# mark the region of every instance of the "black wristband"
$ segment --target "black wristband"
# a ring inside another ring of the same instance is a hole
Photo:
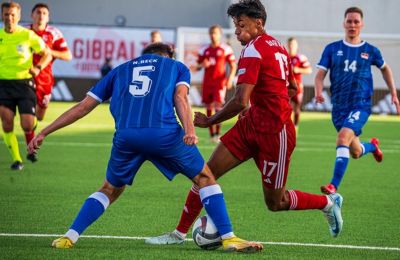
[[[38,68],[41,72],[42,69],[42,66],[38,64],[37,63],[34,67]]]

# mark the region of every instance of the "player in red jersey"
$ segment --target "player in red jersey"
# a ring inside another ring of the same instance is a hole
[[[202,100],[206,107],[208,117],[212,115],[214,111],[218,112],[222,107],[225,102],[225,98],[226,90],[231,88],[236,71],[236,63],[232,48],[226,44],[221,42],[222,32],[222,28],[218,25],[214,25],[209,28],[209,33],[211,44],[203,48],[199,51],[196,70],[204,69],[204,75],[202,87]],[[214,142],[219,142],[221,124],[216,124],[209,127],[210,139]],[[229,68],[229,73],[228,78],[226,70],[227,64]]]
[[[62,34],[58,29],[52,26],[48,25],[49,19],[49,8],[47,4],[39,3],[33,7],[31,15],[33,22],[29,27],[33,31],[42,38],[51,51],[54,60],[59,59],[67,61],[71,60],[72,55]],[[44,68],[40,68],[40,73],[34,78],[36,87],[36,96],[37,100],[36,111],[36,119],[42,122],[50,101],[52,89],[54,82],[54,77],[52,71],[52,62]],[[26,158],[34,162],[38,160],[35,154],[28,154]],[[26,136],[27,145],[34,136],[34,131]],[[35,54],[33,57],[33,62],[36,66],[41,57]]]
[[[294,124],[297,133],[298,131],[298,127],[300,118],[300,114],[303,100],[303,92],[304,92],[303,88],[302,75],[305,74],[312,74],[312,68],[310,63],[305,55],[298,53],[298,43],[296,38],[290,37],[288,40],[288,52],[291,60],[293,71],[294,76],[298,87],[298,93],[291,98],[291,104],[293,109],[294,117]]]
[[[216,148],[208,161],[208,165],[217,179],[243,162],[252,158],[255,162],[260,172],[264,195],[264,201],[270,211],[321,209],[327,218],[331,235],[335,237],[341,232],[343,223],[341,213],[342,197],[337,193],[326,196],[306,193],[298,190],[286,190],[285,186],[291,155],[294,149],[296,140],[294,126],[291,119],[292,110],[288,99],[298,91],[293,75],[289,55],[281,43],[265,32],[266,11],[259,0],[242,0],[230,6],[227,14],[234,19],[236,38],[245,46],[240,57],[238,68],[238,80],[234,97],[217,113],[210,117],[198,112],[195,115],[194,124],[203,128],[229,119],[244,111],[248,106],[250,100],[251,105],[247,111],[227,133],[221,138],[221,142]],[[175,244],[182,243],[190,227],[202,209],[197,187],[192,186],[187,198],[180,222],[174,231],[161,236],[149,238],[145,241],[150,244]]]

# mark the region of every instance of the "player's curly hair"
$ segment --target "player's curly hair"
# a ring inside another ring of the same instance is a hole
[[[230,5],[227,11],[228,15],[233,18],[237,18],[243,15],[250,17],[250,18],[261,19],[264,26],[267,19],[267,14],[266,10],[264,6],[260,1],[261,0],[240,0],[239,2],[234,4]]]
[[[174,54],[174,50],[173,49],[169,44],[162,43],[158,42],[160,43],[154,43],[149,45],[142,51],[142,55],[145,54],[150,54],[154,53],[162,55],[166,55],[170,58],[173,58]]]

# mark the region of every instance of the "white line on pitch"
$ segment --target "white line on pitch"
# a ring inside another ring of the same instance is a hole
[[[338,248],[349,249],[356,249],[363,250],[361,249],[372,250],[377,250],[396,251],[400,251],[400,248],[392,247],[388,247],[366,246],[344,245],[324,244],[304,243],[288,242],[264,242],[258,241],[261,243],[269,245],[276,245],[293,246],[316,247]],[[81,238],[90,238],[111,239],[115,239],[138,240],[143,240],[149,237],[125,236],[118,236],[96,235],[82,235]],[[55,234],[26,234],[0,233],[0,236],[7,237],[58,237],[63,235]],[[192,241],[192,239],[185,239],[189,241]]]

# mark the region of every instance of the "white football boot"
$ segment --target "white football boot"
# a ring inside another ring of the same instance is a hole
[[[337,193],[335,193],[327,196],[329,200],[333,203],[331,207],[323,210],[325,216],[328,222],[330,232],[333,237],[337,237],[341,232],[343,227],[343,221],[341,213],[341,209],[343,201],[343,199],[341,195]]]
[[[173,231],[174,232],[167,233],[159,236],[147,238],[145,241],[146,244],[161,245],[165,245],[180,244],[184,243],[185,239],[184,237],[183,237],[179,234],[177,232]]]

